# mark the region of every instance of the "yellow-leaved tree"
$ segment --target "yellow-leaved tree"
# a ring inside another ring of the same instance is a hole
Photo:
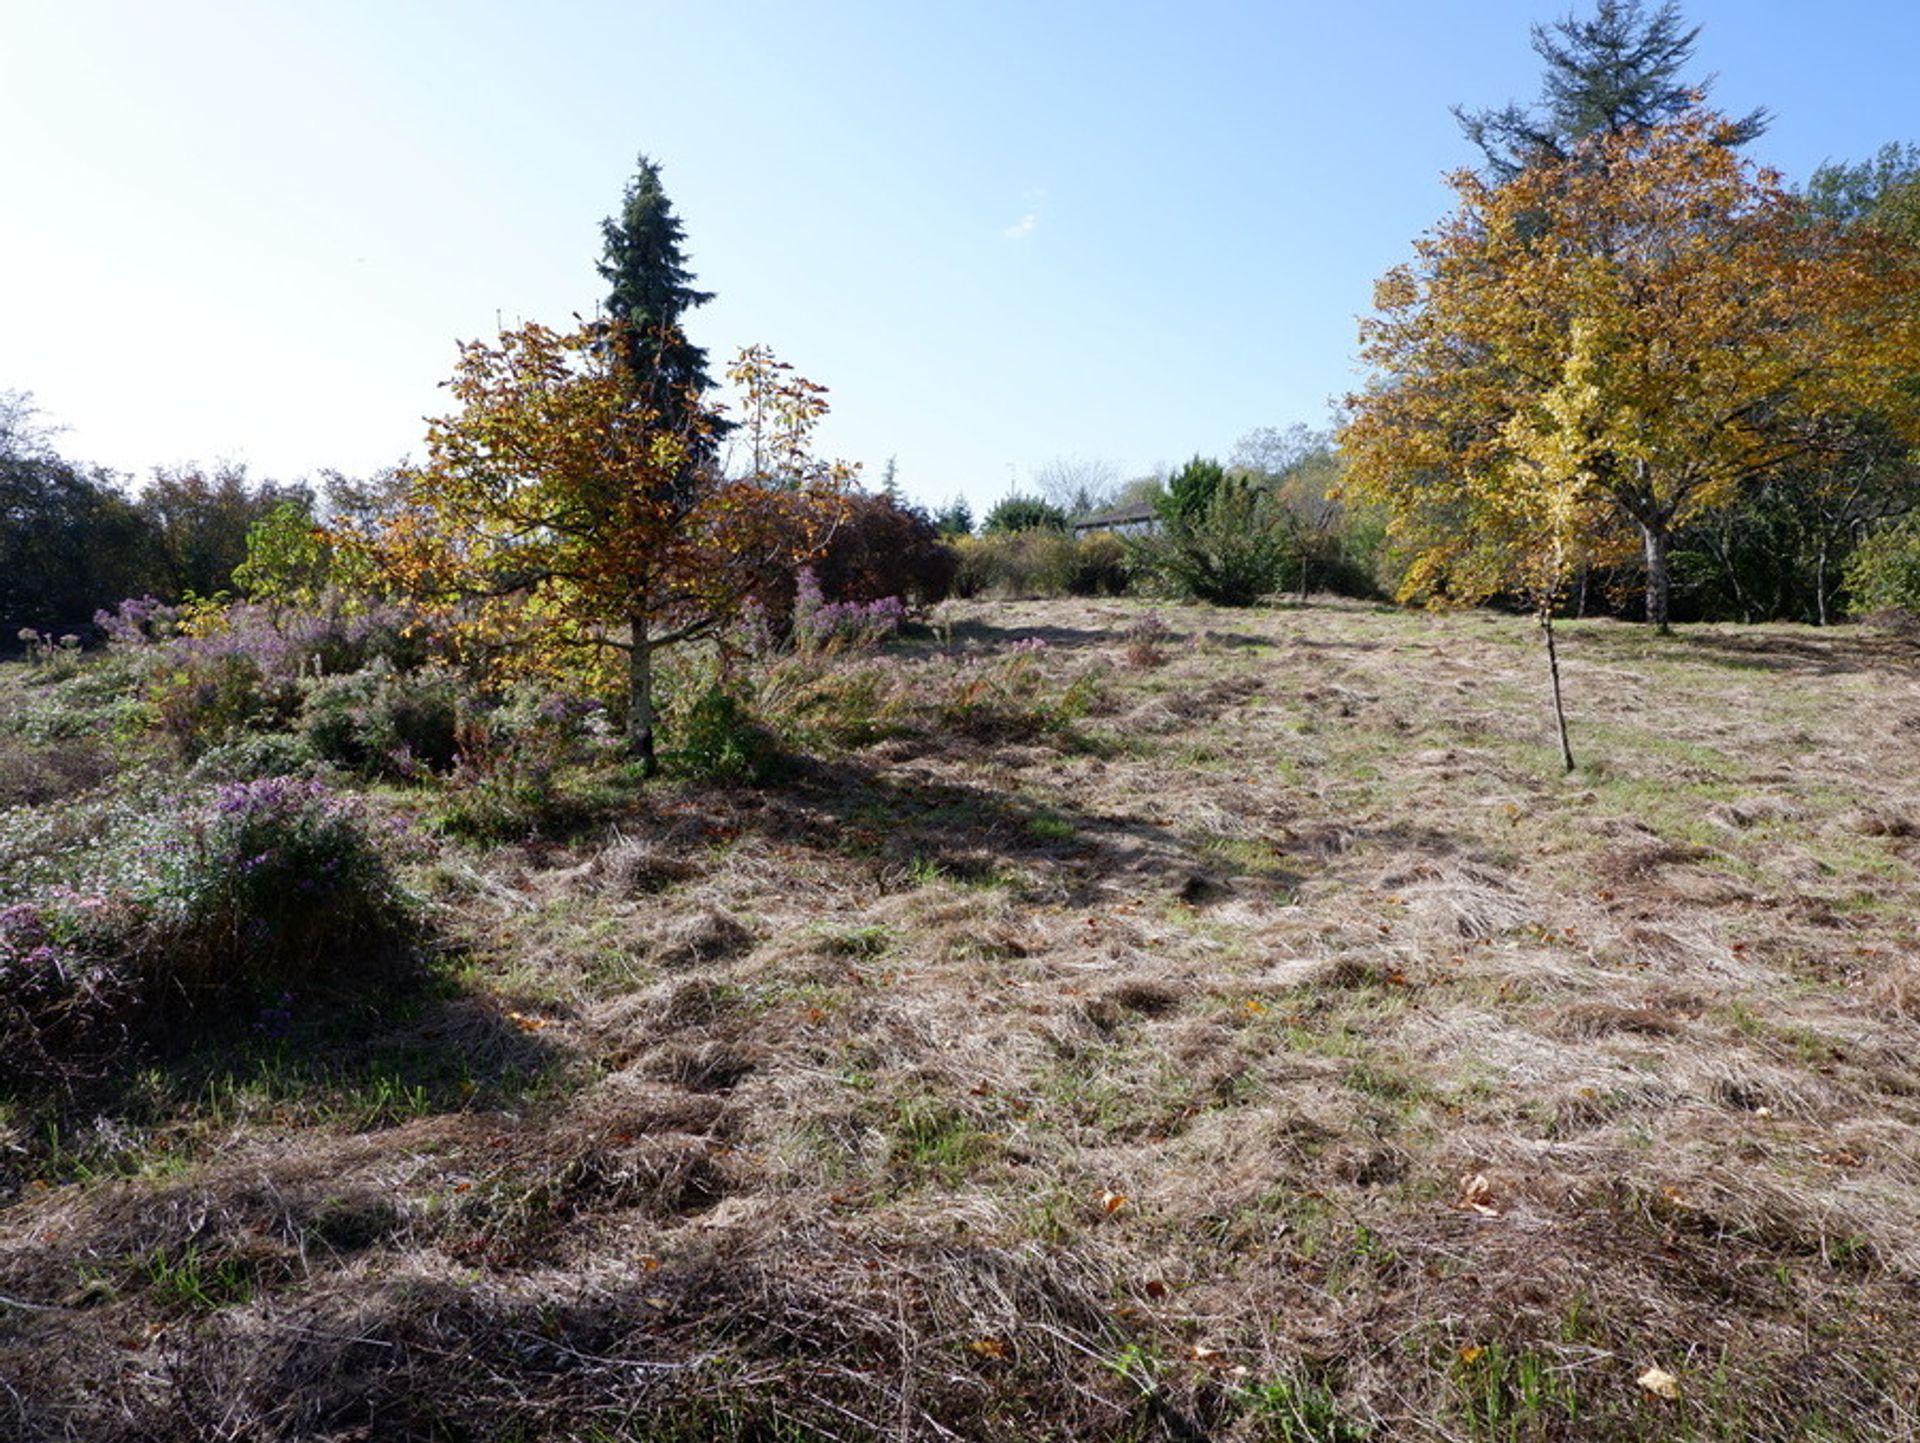
[[[1817,461],[1835,416],[1871,410],[1920,436],[1920,398],[1904,383],[1920,350],[1920,255],[1892,232],[1823,222],[1771,174],[1739,157],[1727,119],[1698,108],[1665,125],[1591,137],[1562,161],[1530,167],[1500,186],[1463,172],[1452,179],[1461,202],[1376,289],[1376,314],[1362,323],[1362,353],[1374,376],[1351,398],[1339,443],[1349,462],[1349,490],[1386,505],[1395,537],[1413,556],[1406,592],[1471,601],[1537,576],[1542,537],[1555,534],[1564,559],[1645,558],[1647,619],[1664,632],[1669,624],[1669,541],[1677,528],[1780,467]]]
[[[625,348],[612,343],[607,323],[592,323],[565,334],[534,323],[503,333],[496,344],[465,343],[450,389],[460,409],[429,422],[427,462],[407,473],[402,504],[375,525],[334,539],[371,556],[381,579],[396,590],[443,603],[450,637],[463,651],[507,675],[573,675],[617,682],[624,696],[628,749],[649,775],[655,769],[653,659],[657,650],[720,628],[770,573],[815,555],[840,513],[851,469],[810,456],[809,438],[826,409],[824,392],[761,349],[747,351],[731,374],[746,393],[750,424],[762,440],[749,473],[729,478],[707,457],[715,413],[692,397],[669,424],[623,372]]]
[[[1391,538],[1409,559],[1401,594],[1464,603],[1512,593],[1527,597],[1545,629],[1562,760],[1571,769],[1552,628],[1554,606],[1576,564],[1645,559],[1647,621],[1669,629],[1669,542],[1676,529],[1783,466],[1815,464],[1836,433],[1831,419],[1870,410],[1920,437],[1920,398],[1906,382],[1920,348],[1920,252],[1888,232],[1832,225],[1734,152],[1732,123],[1699,108],[1665,125],[1591,136],[1564,159],[1532,167],[1497,186],[1467,171],[1454,176],[1460,207],[1416,245],[1417,261],[1393,269],[1376,286],[1376,314],[1362,322],[1362,354],[1375,373],[1365,389],[1350,398],[1339,442],[1348,464],[1347,491],[1386,508]]]

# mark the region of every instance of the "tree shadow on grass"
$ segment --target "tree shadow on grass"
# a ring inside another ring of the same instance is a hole
[[[859,756],[803,762],[779,791],[742,797],[741,830],[761,832],[770,839],[867,861],[879,881],[943,878],[966,885],[1007,885],[1029,900],[1079,908],[1110,904],[1117,894],[1133,898],[1159,897],[1201,908],[1233,898],[1287,902],[1325,858],[1324,839],[1276,825],[1272,835],[1195,836],[1140,814],[1025,796],[989,785],[899,772]],[[1432,861],[1455,859],[1487,862],[1451,833],[1413,826],[1343,830],[1338,848],[1348,850],[1376,843]]]
[[[33,1180],[49,1183],[139,1171],[156,1163],[155,1139],[246,1120],[273,1119],[276,1125],[317,1125],[363,1133],[433,1114],[520,1105],[564,1059],[560,1050],[499,999],[467,990],[437,968],[349,991],[334,986],[303,993],[295,984],[271,995],[234,996],[158,1024],[134,1025],[113,1065],[99,1074],[13,1098],[25,1145],[0,1157],[0,1205]]]
[[[976,618],[954,622],[950,634],[956,646],[969,645],[986,649],[1001,650],[1018,644],[1039,641],[1049,648],[1072,651],[1124,647],[1130,640],[1124,628],[1102,629],[1077,628],[1052,625],[997,625]],[[1170,626],[1157,637],[1160,644],[1171,647],[1191,645],[1204,636],[1213,643],[1238,649],[1272,645],[1274,639],[1247,633],[1225,632],[1208,628],[1183,629]]]
[[[1683,657],[1729,668],[1817,676],[1883,671],[1912,672],[1920,669],[1920,640],[1896,633],[1849,627],[1818,638],[1798,635],[1752,635],[1704,629],[1684,629],[1671,639]]]

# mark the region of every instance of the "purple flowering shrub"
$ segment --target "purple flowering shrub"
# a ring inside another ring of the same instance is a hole
[[[336,602],[302,610],[245,602],[219,607],[207,604],[171,609],[148,597],[127,600],[114,610],[96,613],[95,621],[120,655],[135,659],[144,678],[144,692],[160,728],[183,756],[194,758],[238,731],[288,730],[301,709],[304,688],[316,679],[353,673],[376,662],[403,673],[424,663],[428,650],[410,612],[390,604],[351,609]]]
[[[172,635],[179,619],[179,610],[148,595],[123,600],[117,608],[97,610],[93,618],[95,626],[105,633],[110,644],[122,647],[137,647],[160,641]]]
[[[0,908],[0,1088],[38,1082],[71,1082],[99,1072],[123,1037],[133,993],[129,977],[111,961],[111,928],[102,899],[63,894],[48,902],[22,902]]]
[[[190,1001],[210,991],[295,979],[324,983],[319,971],[361,975],[392,963],[413,931],[411,908],[357,799],[336,793],[319,781],[281,776],[220,786],[209,803],[189,817],[183,845],[161,857],[147,897],[152,919],[144,959],[149,979]]]
[[[798,573],[792,623],[794,647],[804,653],[853,650],[873,650],[895,635],[908,617],[906,607],[897,595],[866,602],[854,601],[828,602],[811,567],[802,567]]]

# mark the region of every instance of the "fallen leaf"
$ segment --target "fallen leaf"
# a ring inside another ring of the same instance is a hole
[[[1457,1210],[1468,1211],[1487,1217],[1499,1217],[1501,1212],[1490,1204],[1492,1189],[1491,1184],[1484,1174],[1476,1173],[1460,1179],[1461,1197],[1455,1205]]]
[[[1651,1366],[1637,1378],[1638,1385],[1648,1392],[1664,1399],[1677,1399],[1680,1395],[1679,1381],[1677,1377],[1656,1366]]]
[[[1460,1348],[1459,1357],[1464,1364],[1471,1365],[1476,1363],[1485,1355],[1486,1349],[1481,1346],[1474,1345]]]
[[[966,1346],[969,1350],[980,1356],[993,1359],[1004,1359],[1008,1354],[1008,1348],[1004,1341],[994,1336],[969,1342]]]

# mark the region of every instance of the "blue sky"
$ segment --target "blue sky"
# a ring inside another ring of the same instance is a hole
[[[1527,25],[1565,12],[1561,4],[1001,3],[453,3],[449,0],[14,0],[0,11],[5,224],[0,224],[0,389],[31,390],[65,453],[141,477],[154,465],[232,459],[284,480],[330,466],[361,474],[416,450],[457,342],[527,318],[562,324],[597,300],[599,230],[643,149],[661,163],[700,283],[719,297],[688,324],[718,364],[743,344],[763,341],[833,393],[821,450],[879,468],[893,455],[906,493],[930,503],[965,493],[979,510],[1056,457],[1103,459],[1125,476],[1228,447],[1253,427],[1326,423],[1330,401],[1352,388],[1355,326],[1376,277],[1449,207],[1444,172],[1473,160],[1446,108],[1532,98],[1539,82]],[[1749,153],[1800,181],[1824,158],[1861,159],[1887,141],[1920,140],[1912,83],[1920,5],[1839,1],[1822,7],[1720,0],[1684,6],[1723,108],[1770,107],[1777,121]]]

